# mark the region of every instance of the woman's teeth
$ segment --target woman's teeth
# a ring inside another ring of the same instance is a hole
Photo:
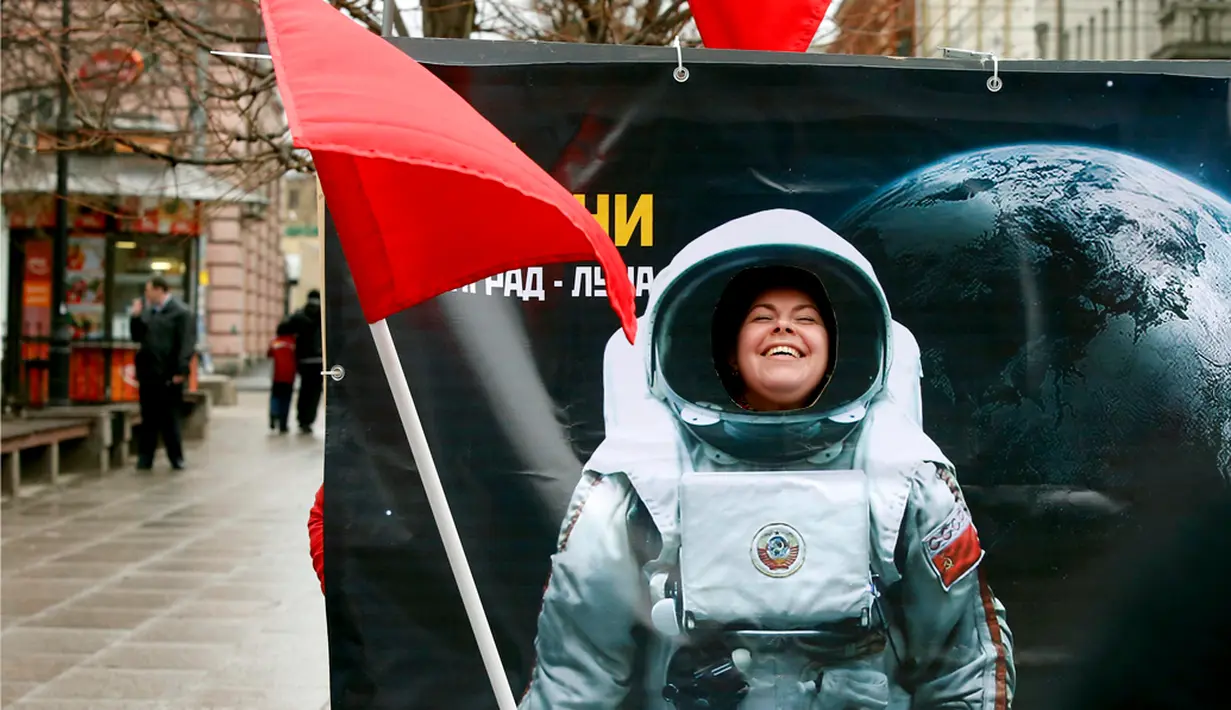
[[[767,356],[784,355],[795,358],[801,357],[802,355],[799,350],[788,346],[777,346],[768,351]]]

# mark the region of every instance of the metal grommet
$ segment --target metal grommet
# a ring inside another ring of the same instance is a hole
[[[341,381],[345,376],[345,369],[340,365],[336,365],[328,370],[321,371],[321,375],[326,375],[330,377],[335,381]]]
[[[678,35],[677,35],[672,42],[677,54],[677,67],[673,72],[673,76],[677,82],[682,83],[688,80],[690,73],[688,69],[683,65],[682,56],[682,49]]]
[[[999,76],[999,59],[997,55],[993,54],[990,57],[993,63],[993,74],[986,82],[987,89],[994,93],[1000,91],[1003,86],[1003,82]]]

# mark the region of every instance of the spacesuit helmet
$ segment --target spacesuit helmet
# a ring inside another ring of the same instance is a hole
[[[886,300],[869,263],[854,247],[810,216],[788,210],[773,210],[736,219],[699,238],[679,253],[651,296],[648,368],[651,391],[664,401],[691,435],[718,452],[737,460],[773,464],[831,458],[864,418],[871,400],[884,388],[891,361],[891,320]],[[767,288],[788,288],[805,292],[817,304],[829,335],[829,365],[808,404],[796,410],[754,411],[740,404],[734,395],[740,385],[728,359],[751,299]]]

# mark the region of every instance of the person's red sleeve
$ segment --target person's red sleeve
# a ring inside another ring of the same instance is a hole
[[[323,537],[323,483],[316,493],[315,500],[308,519],[308,528],[311,554],[313,566],[321,585],[322,594],[324,591],[324,560]]]

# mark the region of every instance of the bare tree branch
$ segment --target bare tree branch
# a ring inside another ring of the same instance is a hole
[[[493,33],[509,39],[607,44],[638,44],[667,45],[691,22],[691,13],[684,0],[527,0],[494,0],[486,8],[489,16],[483,18],[478,27],[480,31]]]
[[[258,0],[107,0],[73,4],[72,20],[66,34],[60,29],[59,3],[42,0],[3,0],[4,25],[0,30],[4,61],[0,68],[0,171],[17,156],[37,151],[122,151],[176,164],[198,165],[246,190],[260,189],[289,171],[314,172],[310,154],[293,148],[270,62],[248,58],[210,55],[210,50],[267,53]],[[419,0],[425,35],[465,39],[477,31],[493,32],[508,39],[666,45],[691,22],[686,0],[490,0],[480,6],[473,0]],[[332,5],[369,31],[379,34],[381,14],[392,0],[328,0]],[[56,93],[61,76],[69,80],[71,134],[60,141],[56,133]],[[63,37],[69,46],[70,65],[61,67],[58,47]],[[397,34],[409,34],[400,12],[393,17]]]

